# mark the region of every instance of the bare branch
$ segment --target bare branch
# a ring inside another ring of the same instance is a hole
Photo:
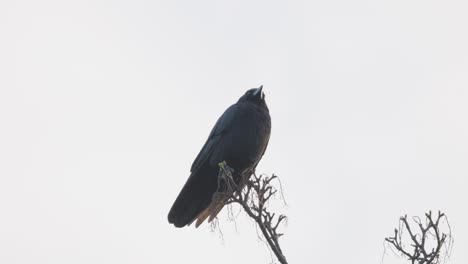
[[[416,231],[414,231],[411,226],[406,215],[400,218],[399,228],[394,230],[394,236],[385,238],[385,241],[394,247],[399,253],[408,258],[409,261],[413,264],[440,264],[441,250],[445,245],[444,259],[449,256],[453,241],[450,226],[445,215],[439,211],[436,219],[435,220],[430,210],[429,212],[425,214],[425,223],[423,223],[419,217],[413,217],[413,222],[420,228]],[[410,237],[412,250],[404,246],[402,239],[402,234],[406,233]],[[449,231],[443,233],[440,228],[445,219],[444,227]],[[435,246],[428,246],[435,244]]]
[[[279,215],[277,218],[275,214],[270,212],[267,205],[270,199],[277,193],[277,189],[273,186],[272,182],[279,178],[275,175],[270,176],[262,175],[258,176],[253,172],[246,173],[240,182],[236,183],[232,177],[233,169],[228,166],[225,161],[219,164],[220,168],[218,178],[218,191],[215,195],[222,195],[228,198],[226,204],[237,203],[242,207],[249,217],[254,220],[261,231],[269,247],[281,264],[287,264],[287,261],[281,249],[279,242],[279,238],[283,235],[277,232],[278,226],[286,219],[286,215]]]

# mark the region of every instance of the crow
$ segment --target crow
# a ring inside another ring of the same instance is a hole
[[[167,220],[176,227],[183,227],[189,225],[197,219],[196,228],[208,218],[212,221],[225,205],[226,199],[215,199],[214,195],[218,188],[218,181],[219,163],[225,161],[234,171],[232,176],[237,185],[243,179],[250,177],[265,152],[269,141],[271,129],[271,121],[268,108],[265,101],[265,95],[262,90],[263,86],[249,90],[234,104],[229,107],[220,117],[211,131],[206,142],[191,166],[190,175],[171,208]]]

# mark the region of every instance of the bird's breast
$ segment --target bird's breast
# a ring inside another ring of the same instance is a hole
[[[271,126],[270,119],[268,112],[263,112],[256,109],[250,109],[249,108],[238,111],[238,115],[233,119],[228,131],[223,137],[223,143],[217,153],[218,154],[213,156],[219,158],[216,162],[226,161],[228,165],[232,167],[237,171],[242,171],[256,165],[261,158],[264,152],[269,140]]]

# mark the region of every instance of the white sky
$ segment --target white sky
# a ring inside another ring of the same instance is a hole
[[[468,21],[466,1],[347,1],[133,1],[17,1],[1,0],[0,5],[0,263],[220,263],[269,263],[272,257],[256,237],[254,225],[241,214],[235,229],[222,212],[221,223],[224,241],[208,227],[177,229],[167,223],[167,212],[189,174],[190,166],[219,115],[249,88],[264,84],[273,124],[270,146],[257,171],[277,174],[281,177],[289,207],[280,209],[290,217],[282,241],[283,249],[290,263],[381,263],[383,238],[391,234],[401,214],[421,215],[428,209],[445,211],[450,218],[455,238],[452,263],[467,263],[468,235],[467,188],[468,160]],[[384,259],[385,264],[407,263],[389,254]]]

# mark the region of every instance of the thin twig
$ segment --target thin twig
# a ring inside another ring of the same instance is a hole
[[[269,176],[262,175],[258,176],[252,172],[244,173],[243,179],[237,184],[232,177],[234,170],[227,165],[225,161],[219,164],[220,168],[218,179],[218,195],[223,195],[228,198],[226,204],[237,203],[242,207],[249,217],[255,221],[260,229],[269,247],[273,252],[281,264],[287,264],[287,261],[281,249],[279,242],[279,238],[283,235],[277,232],[280,223],[286,219],[286,215],[280,215],[275,218],[275,214],[270,212],[267,205],[270,199],[276,194],[277,190],[271,183],[279,178],[275,175]]]
[[[413,217],[413,220],[419,228],[419,231],[413,231],[406,215],[400,218],[400,223],[399,228],[394,230],[394,236],[385,238],[385,241],[391,245],[399,252],[410,260],[412,264],[436,264],[440,263],[441,250],[444,245],[446,249],[443,258],[444,259],[450,255],[450,250],[452,246],[453,240],[451,233],[451,229],[447,218],[444,213],[439,212],[435,219],[434,218],[431,211],[425,214],[425,223],[423,223],[419,217]],[[403,233],[407,233],[411,240],[412,252],[403,245],[402,236]],[[447,233],[441,231],[440,226],[441,220],[445,220],[448,231]],[[435,244],[435,247],[429,247],[428,244]],[[433,243],[427,243],[428,240],[433,240]]]

